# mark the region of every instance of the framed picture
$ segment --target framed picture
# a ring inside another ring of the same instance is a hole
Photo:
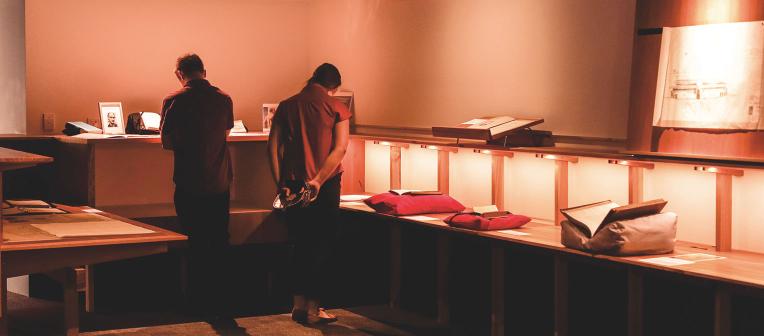
[[[263,104],[262,109],[262,132],[269,132],[272,124],[272,119],[277,109],[279,104]]]
[[[101,123],[104,134],[116,134],[120,135],[125,134],[124,120],[123,118],[121,102],[99,102],[99,107]]]

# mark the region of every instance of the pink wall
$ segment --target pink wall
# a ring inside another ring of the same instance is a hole
[[[125,114],[138,111],[159,111],[163,96],[180,87],[173,74],[175,58],[186,52],[197,52],[205,61],[210,81],[233,96],[236,118],[243,119],[250,129],[260,129],[259,109],[262,103],[277,102],[299,90],[309,75],[307,59],[307,25],[308,7],[306,1],[250,0],[172,0],[150,1],[98,0],[26,0],[27,91],[27,130],[29,134],[42,134],[42,113],[55,113],[56,125],[54,133],[58,134],[66,121],[98,118],[97,102],[102,101],[122,101]]]
[[[311,26],[326,28],[312,30],[309,38],[311,67],[325,60],[335,61],[343,74],[344,86],[356,92],[357,123],[390,126],[430,127],[437,124],[451,125],[482,115],[507,115],[545,118],[546,122],[538,128],[551,130],[558,134],[603,137],[626,138],[631,57],[633,39],[635,0],[438,0],[392,1],[321,0],[311,2]]]

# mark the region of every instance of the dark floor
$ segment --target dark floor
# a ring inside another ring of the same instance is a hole
[[[329,311],[338,316],[339,321],[333,324],[320,326],[304,326],[293,322],[288,314],[263,316],[244,316],[226,320],[204,321],[195,320],[173,312],[155,313],[125,313],[113,314],[83,313],[80,318],[82,335],[93,336],[99,335],[162,336],[192,335],[196,336],[217,335],[384,335],[396,336],[411,335],[440,335],[452,333],[441,328],[430,320],[411,314],[391,310],[383,306],[372,306],[343,309],[334,309]],[[9,299],[11,334],[20,336],[55,335],[62,335],[63,312],[61,305],[55,302],[29,298],[11,293]]]

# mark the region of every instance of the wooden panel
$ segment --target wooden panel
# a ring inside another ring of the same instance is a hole
[[[79,334],[79,296],[77,290],[77,280],[76,271],[72,268],[67,268],[62,270],[64,279],[63,286],[63,296],[64,322],[65,334],[68,336],[75,336]]]
[[[718,286],[715,293],[714,314],[714,336],[727,336],[731,335],[731,304],[731,297],[728,289],[724,286]]]
[[[438,150],[438,191],[444,194],[449,194],[449,173],[450,175],[449,166],[449,151]]]
[[[629,268],[627,278],[628,276],[628,281],[627,285],[628,291],[628,309],[627,324],[628,336],[643,336],[643,304],[644,300],[643,287],[643,276],[642,272],[633,268]]]
[[[491,327],[491,336],[501,336],[505,335],[505,277],[504,248],[497,244],[492,247],[492,282],[491,280],[492,290],[491,294],[492,300]]]
[[[6,270],[6,255],[0,251],[0,336],[5,336],[9,335],[8,322],[9,322],[7,300],[8,302],[8,297],[7,278],[9,277]]]
[[[492,188],[492,203],[494,204],[501,210],[505,209],[504,198],[504,157],[499,155],[493,155],[492,158],[492,180],[491,184]]]
[[[730,1],[710,0],[639,0],[637,4],[637,28],[646,28],[669,27],[741,21],[754,21],[764,19],[764,0],[734,0]]]
[[[365,144],[363,140],[351,139],[349,143],[347,152],[342,162],[343,172],[341,189],[343,194],[355,194],[365,192]]]
[[[444,232],[439,232],[437,236],[437,248],[436,252],[437,272],[437,320],[439,324],[447,325],[450,319],[449,290],[449,277],[450,243],[448,234]]]
[[[645,168],[632,166],[628,167],[629,171],[629,204],[638,203],[643,201],[643,184],[643,174]]]
[[[554,284],[554,294],[555,336],[564,336],[568,335],[568,263],[562,255],[555,255],[554,260],[554,269],[555,273]]]
[[[730,251],[732,244],[732,231],[732,176],[727,174],[716,174],[716,247],[717,251]]]
[[[645,36],[636,36],[634,42],[630,98],[627,148],[631,150],[650,151],[652,142],[652,118],[654,107],[661,42],[661,35],[649,35]]]
[[[560,213],[560,209],[568,208],[568,161],[555,161],[556,166],[555,169],[555,225],[559,225],[564,220],[564,216]]]
[[[391,260],[390,269],[390,287],[389,306],[393,309],[398,309],[400,305],[401,275],[401,261],[402,256],[401,251],[402,248],[401,243],[401,229],[400,225],[395,224],[390,227],[390,262]]]
[[[401,148],[397,146],[390,146],[390,189],[401,189]]]

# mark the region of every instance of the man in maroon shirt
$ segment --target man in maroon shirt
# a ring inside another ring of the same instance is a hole
[[[296,95],[280,103],[274,116],[269,141],[269,148],[273,177],[284,195],[303,191],[306,187],[317,193],[317,198],[307,207],[288,208],[286,212],[287,225],[294,245],[293,279],[294,305],[291,318],[302,323],[334,322],[336,318],[318,307],[324,285],[322,281],[327,278],[322,272],[331,255],[333,244],[338,232],[338,224],[341,170],[340,164],[346,152],[349,136],[349,120],[351,114],[347,107],[329,94],[337,90],[341,83],[340,73],[335,66],[325,63],[317,68],[304,89]]]
[[[229,188],[232,178],[231,161],[226,139],[229,131],[233,126],[232,100],[228,95],[212,85],[205,79],[206,73],[201,59],[194,53],[178,58],[175,73],[183,87],[164,99],[162,108],[161,137],[163,148],[174,151],[174,159],[175,205],[178,221],[188,236],[189,250],[188,270],[189,278],[188,298],[191,308],[201,313],[220,313],[223,308],[221,290],[227,287],[215,279],[225,278],[229,237],[228,233],[230,192]]]

